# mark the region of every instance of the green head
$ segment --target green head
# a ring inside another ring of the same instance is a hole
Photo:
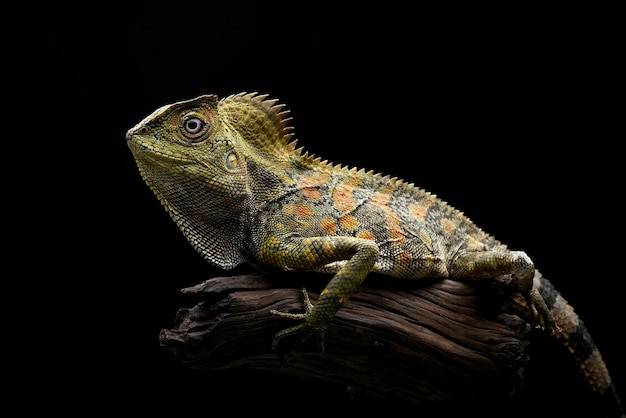
[[[213,95],[206,95],[164,106],[155,111],[127,132],[126,138],[144,179],[153,187],[160,198],[171,199],[183,190],[172,190],[167,185],[186,177],[186,187],[194,188],[191,184],[198,183],[194,186],[212,190],[214,194],[227,197],[244,195],[246,182],[245,169],[236,150],[236,144],[240,143],[241,139],[236,131],[219,117],[217,97]]]

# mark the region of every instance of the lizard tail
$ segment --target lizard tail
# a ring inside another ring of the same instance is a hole
[[[537,273],[534,280],[534,285],[544,299],[555,320],[555,328],[553,332],[556,339],[568,349],[591,391],[597,394],[607,417],[626,418],[621,402],[602,357],[585,325],[572,308],[549,281]]]

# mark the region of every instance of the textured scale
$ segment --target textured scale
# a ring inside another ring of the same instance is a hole
[[[227,270],[246,262],[266,270],[326,272],[333,275],[315,304],[311,304],[305,291],[305,313],[294,314],[271,311],[276,315],[298,320],[299,324],[277,333],[273,348],[287,335],[296,335],[303,339],[315,336],[323,344],[323,333],[337,312],[356,290],[369,273],[374,272],[405,279],[446,278],[469,281],[507,275],[520,294],[519,308],[530,322],[550,332],[569,349],[591,390],[609,398],[615,409],[615,416],[624,416],[608,371],[588,332],[571,307],[536,270],[531,259],[523,251],[513,251],[480,229],[462,213],[430,193],[402,180],[373,172],[336,165],[303,151],[294,139],[288,111],[274,99],[254,93],[239,93],[220,100],[214,95],[207,95],[161,107],[128,131],[126,138],[142,176],[192,245],[210,264]]]

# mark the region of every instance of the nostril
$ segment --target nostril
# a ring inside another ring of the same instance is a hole
[[[134,135],[146,135],[150,133],[150,129],[146,126],[141,126],[143,127],[135,127],[127,131],[126,136],[126,140],[128,141],[132,139]]]

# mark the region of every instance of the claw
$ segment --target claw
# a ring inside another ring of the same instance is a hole
[[[301,290],[303,298],[305,309],[305,311],[307,315],[310,314],[313,309],[313,306],[309,298],[308,293],[305,288],[302,288]]]
[[[277,316],[293,320],[301,321],[302,323],[285,329],[276,333],[272,342],[272,350],[276,351],[280,340],[289,335],[297,335],[296,341],[288,354],[287,358],[289,358],[298,351],[299,347],[312,335],[316,337],[320,351],[323,353],[325,349],[324,344],[324,329],[307,324],[307,320],[313,312],[313,305],[310,301],[307,291],[304,288],[301,290],[303,298],[305,313],[292,313],[282,312],[275,310],[271,310],[270,313]]]
[[[533,316],[539,323],[542,326],[551,333],[553,333],[558,329],[554,317],[550,311],[544,299],[536,288],[533,287],[525,298]]]
[[[282,312],[275,310],[270,310],[271,314],[285,318],[296,320],[305,321],[310,314],[313,308],[313,306],[309,298],[308,293],[305,288],[301,289],[304,304],[305,312],[303,313],[290,313]]]
[[[300,324],[280,331],[275,334],[272,343],[272,350],[275,351],[278,347],[279,341],[286,336],[293,334],[299,334],[304,325],[305,324]],[[299,338],[296,344],[300,345],[303,340],[302,338]],[[279,311],[278,314],[282,314]],[[303,315],[302,313],[298,315]]]

